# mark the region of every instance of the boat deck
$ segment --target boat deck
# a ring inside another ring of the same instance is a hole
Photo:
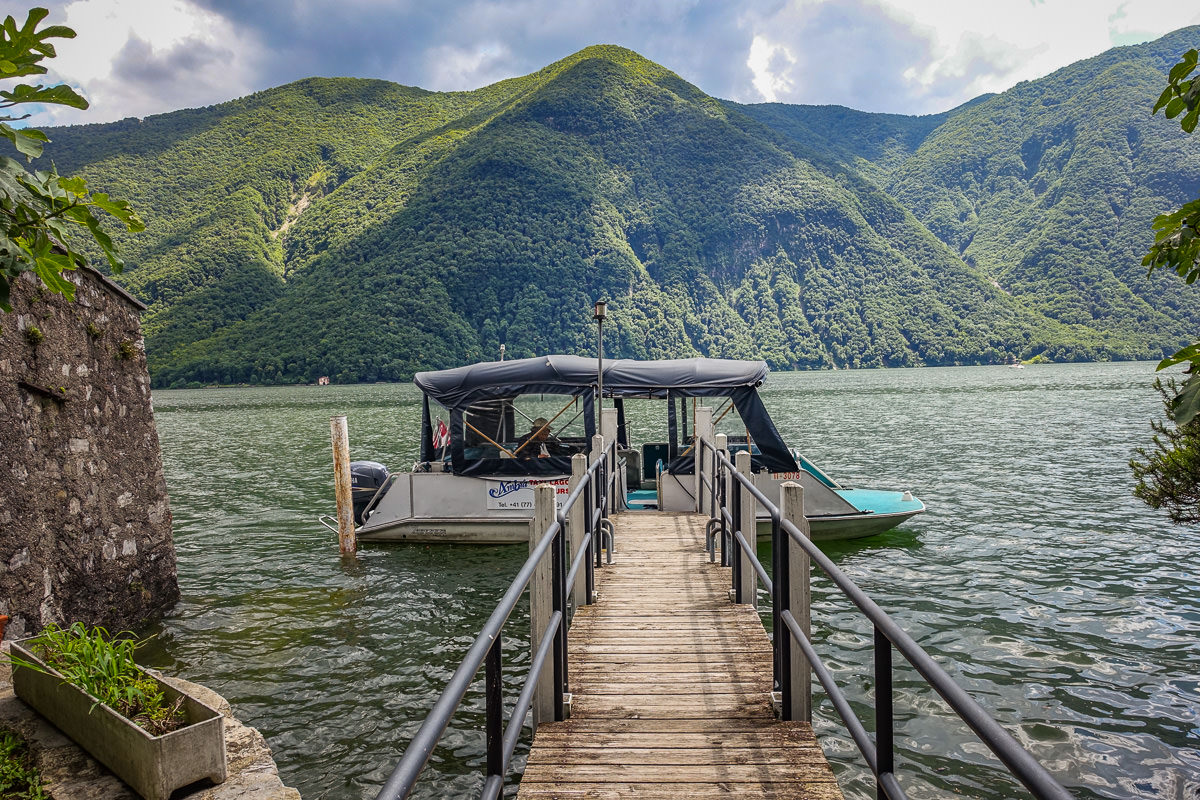
[[[615,515],[616,543],[613,563],[597,571],[598,602],[578,610],[570,630],[568,660],[573,701],[570,720],[539,725],[518,792],[518,798],[810,798],[814,800],[841,800],[842,794],[808,723],[777,721],[771,705],[772,648],[756,610],[729,602],[730,570],[709,562],[705,550],[705,516],[684,513],[638,512]]]

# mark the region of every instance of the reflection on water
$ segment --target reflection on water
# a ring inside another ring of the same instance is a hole
[[[825,546],[826,552],[1079,797],[1199,798],[1200,789],[1200,599],[1196,599],[1198,538],[1133,500],[1127,460],[1149,437],[1148,420],[1161,413],[1149,363],[772,374],[763,397],[785,439],[845,484],[914,490],[930,509],[895,532],[868,539]],[[158,391],[155,404],[173,510],[183,603],[164,622],[148,661],[221,691],[245,721],[261,729],[274,749],[283,778],[309,798],[372,798],[523,559],[524,547],[373,545],[349,563],[338,558],[336,538],[312,521],[332,506],[329,416],[349,414],[352,455],[404,469],[416,459],[420,396],[409,385]],[[987,798],[1023,796],[984,748],[909,668],[896,674],[900,778],[913,799],[957,794]],[[865,720],[870,721],[871,630],[822,579],[814,580],[814,640]],[[432,760],[420,797],[459,796],[475,788],[484,759],[481,678]],[[816,727],[848,798],[875,795],[859,756],[822,693],[817,694]],[[504,645],[512,701],[527,654],[527,620],[519,609]]]

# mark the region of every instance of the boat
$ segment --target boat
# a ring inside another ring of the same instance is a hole
[[[781,483],[795,481],[803,484],[805,511],[814,540],[852,539],[883,533],[926,509],[910,492],[844,487],[783,441],[757,393],[769,373],[765,362],[706,358],[645,361],[617,359],[603,361],[603,380],[598,382],[597,359],[551,354],[542,357],[482,363],[446,370],[418,373],[413,380],[422,393],[421,456],[408,472],[393,472],[377,461],[351,463],[357,539],[364,541],[511,543],[527,541],[535,485],[554,484],[560,504],[566,498],[573,454],[590,452],[597,425],[596,400],[599,385],[608,404],[600,424],[606,442],[616,438],[624,510],[697,511],[696,457],[689,441],[695,436],[697,408],[711,407],[714,432],[725,432],[731,457],[739,451],[750,451],[754,484],[769,497],[777,497]],[[760,506],[757,535],[769,536],[770,520]]]

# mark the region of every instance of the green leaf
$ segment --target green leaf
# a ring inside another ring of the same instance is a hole
[[[68,84],[60,84],[48,87],[40,85],[36,86],[22,84],[15,87],[10,91],[0,91],[0,96],[15,103],[40,103],[64,105],[83,110],[89,107],[88,101],[76,92]]]
[[[73,300],[75,287],[71,282],[62,277],[61,271],[75,268],[67,256],[55,253],[49,253],[36,259],[34,269],[47,288],[56,293],[61,294],[69,300]]]
[[[1152,116],[1155,114],[1171,100],[1175,95],[1174,87],[1169,85],[1163,91],[1152,110]]]
[[[1200,362],[1200,341],[1183,348],[1171,356],[1161,361],[1156,369],[1159,370],[1184,362]]]
[[[1180,62],[1173,66],[1169,73],[1168,77],[1169,83],[1177,83],[1189,74],[1195,67],[1197,62],[1196,51],[1192,50],[1187,53]]]
[[[1181,122],[1181,126],[1182,130],[1188,133],[1192,133],[1196,127],[1198,121],[1200,121],[1200,106],[1197,106],[1188,113]]]
[[[40,38],[44,39],[51,38],[61,38],[72,39],[76,37],[76,32],[72,29],[66,26],[58,25],[52,25],[42,29],[39,33]]]
[[[50,140],[40,130],[27,129],[13,129],[14,135],[12,139],[14,145],[18,151],[32,159],[40,156],[44,148],[44,144]]]
[[[111,199],[106,193],[95,193],[91,199],[93,204],[107,212],[125,224],[130,232],[140,232],[145,229],[145,224],[133,210],[127,201]]]
[[[59,177],[57,183],[63,190],[77,196],[83,196],[87,194],[86,181],[81,177],[76,176],[74,177]]]
[[[1186,103],[1181,97],[1176,97],[1169,102],[1166,107],[1165,114],[1167,118],[1172,119],[1178,115],[1178,114],[1186,108]]]
[[[1188,425],[1200,414],[1200,371],[1196,371],[1189,376],[1172,402],[1172,410],[1174,414],[1176,424],[1181,427]]]

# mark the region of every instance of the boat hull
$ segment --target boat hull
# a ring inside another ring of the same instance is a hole
[[[825,517],[813,517],[809,519],[810,536],[814,542],[848,540],[878,535],[894,528],[921,512],[916,510],[892,513],[872,513]],[[759,519],[757,523],[757,534],[760,541],[769,541],[771,536],[771,523],[769,519]]]
[[[525,543],[529,541],[530,520],[508,518],[448,519],[410,518],[366,531],[360,530],[356,535],[361,542],[463,543],[472,544],[508,544]]]

